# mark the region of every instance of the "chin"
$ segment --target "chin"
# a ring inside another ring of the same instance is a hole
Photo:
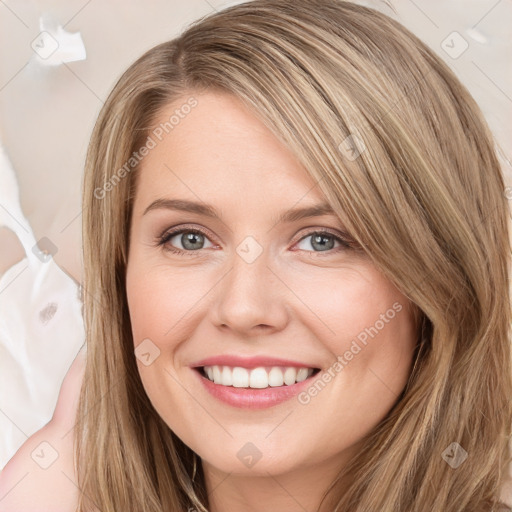
[[[264,476],[288,473],[305,466],[307,461],[302,457],[299,459],[295,458],[299,452],[298,446],[288,444],[285,450],[272,447],[268,447],[261,443],[258,445],[245,440],[241,442],[231,442],[225,445],[222,451],[212,450],[211,446],[205,447],[204,451],[199,448],[197,452],[200,456],[203,462],[211,466],[224,473],[251,476]]]

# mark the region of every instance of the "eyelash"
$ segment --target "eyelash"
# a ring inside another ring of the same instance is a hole
[[[197,228],[187,228],[186,227],[168,231],[157,237],[156,245],[160,247],[164,250],[169,251],[175,254],[189,256],[199,256],[202,249],[194,250],[183,250],[170,245],[166,245],[175,235],[186,233],[192,233],[201,235],[209,239],[208,234],[202,230]],[[319,257],[328,256],[343,250],[354,249],[354,243],[350,241],[350,240],[330,231],[323,227],[321,230],[311,231],[299,239],[296,243],[300,242],[306,238],[316,235],[330,235],[336,240],[340,242],[341,246],[325,251],[307,251],[300,249],[302,251],[309,253],[313,253]],[[322,254],[324,252],[327,254]]]

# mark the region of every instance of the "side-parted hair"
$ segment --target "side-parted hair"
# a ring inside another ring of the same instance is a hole
[[[508,447],[512,425],[512,402],[509,213],[504,184],[491,133],[475,101],[445,63],[419,39],[393,19],[377,11],[342,0],[255,0],[200,18],[176,38],[150,49],[127,69],[116,84],[99,114],[88,149],[83,192],[84,313],[87,337],[87,361],[76,427],[75,461],[81,493],[79,509],[123,512],[208,511],[208,500],[201,466],[194,471],[194,454],[167,426],[148,400],[137,371],[125,285],[131,215],[139,165],[132,160],[154,131],[156,120],[166,106],[181,99],[184,103],[206,91],[230,93],[242,100],[303,165],[352,235],[379,269],[412,301],[418,312],[418,334],[415,363],[408,382],[393,408],[366,440],[362,450],[343,472],[353,476],[349,489],[342,492],[337,478],[329,488],[328,499],[337,504],[334,512],[484,512],[501,510],[498,500],[510,458]],[[455,470],[442,455],[455,442],[467,452],[467,459]]]

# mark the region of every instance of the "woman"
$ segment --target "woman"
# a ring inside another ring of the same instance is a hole
[[[512,418],[508,213],[503,181],[489,130],[475,102],[445,64],[401,25],[374,10],[337,0],[255,0],[201,19],[176,39],[151,49],[124,72],[101,111],[90,144],[85,173],[83,214],[87,359],[74,431],[77,492],[69,498],[69,510],[199,511],[264,510],[470,512],[509,509],[499,502],[510,459],[507,449]]]

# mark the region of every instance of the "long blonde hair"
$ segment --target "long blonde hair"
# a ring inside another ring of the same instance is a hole
[[[179,37],[152,48],[129,67],[116,84],[99,115],[88,149],[83,194],[84,309],[87,337],[87,362],[77,418],[75,459],[81,496],[79,510],[154,512],[209,509],[202,468],[194,453],[170,430],[151,405],[137,372],[125,287],[130,222],[138,165],[130,159],[147,140],[158,114],[171,102],[208,89],[226,91],[240,98],[297,157],[373,262],[417,306],[420,316],[415,364],[408,382],[395,406],[367,439],[364,448],[344,471],[352,476],[350,487],[342,493],[337,479],[329,488],[329,498],[340,512],[480,512],[498,509],[498,496],[507,471],[512,420],[512,386],[510,328],[510,242],[505,187],[489,129],[472,97],[443,61],[400,24],[378,11],[339,0],[255,0],[206,16],[189,26]],[[456,442],[469,454],[463,464],[454,470],[441,455]]]

